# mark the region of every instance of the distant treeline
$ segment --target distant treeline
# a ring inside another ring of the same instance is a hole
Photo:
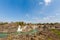
[[[2,25],[14,23],[22,26],[22,25],[26,25],[27,23],[27,25],[32,24],[40,25],[49,24],[51,25],[56,24],[60,24],[60,23],[56,22],[57,23],[31,23],[19,22],[9,22],[11,23],[5,22],[0,22],[0,25]]]
[[[0,22],[0,25],[8,24],[8,22]]]

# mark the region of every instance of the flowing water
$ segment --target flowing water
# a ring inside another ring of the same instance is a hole
[[[20,34],[33,34],[39,31],[36,29],[31,30],[27,32],[22,32],[21,26],[19,25],[17,30],[18,31],[12,34],[17,34],[15,35]],[[0,33],[0,38],[7,37],[8,34],[6,33]]]
[[[0,38],[7,37],[8,34],[6,33],[0,33]]]

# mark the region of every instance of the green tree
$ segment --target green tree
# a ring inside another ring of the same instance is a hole
[[[22,26],[26,25],[26,23],[22,22],[17,22],[15,23]]]

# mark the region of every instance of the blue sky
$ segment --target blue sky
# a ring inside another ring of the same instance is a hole
[[[30,22],[35,23],[39,23],[40,22],[42,23],[45,22],[43,23],[48,22],[60,22],[60,0],[0,0],[0,22],[5,22],[18,21]]]

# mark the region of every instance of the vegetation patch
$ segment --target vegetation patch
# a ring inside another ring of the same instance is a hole
[[[52,29],[51,32],[52,32],[60,37],[60,31],[56,29]]]
[[[48,38],[48,40],[53,40],[50,38]]]

